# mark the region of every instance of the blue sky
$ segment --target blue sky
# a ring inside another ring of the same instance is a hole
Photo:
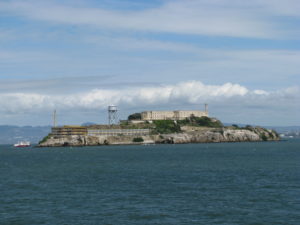
[[[300,125],[299,111],[300,105],[300,2],[296,0],[255,0],[248,2],[237,0],[157,0],[151,1],[125,0],[21,0],[0,0],[0,124],[39,125],[51,124],[51,112],[57,108],[59,124],[78,124],[88,121],[106,123],[106,109],[108,104],[117,104],[120,109],[120,118],[125,118],[129,113],[146,110],[203,109],[204,102],[209,104],[210,114],[226,122],[268,125]]]

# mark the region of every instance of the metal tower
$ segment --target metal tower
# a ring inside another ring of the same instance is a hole
[[[56,127],[57,124],[55,123],[57,123],[56,118],[56,110],[54,110],[53,113],[53,127]]]
[[[208,115],[208,104],[205,104],[205,111]]]
[[[118,111],[117,106],[113,105],[109,105],[111,106],[108,106],[108,121],[109,125],[116,124],[118,123],[118,117],[117,113]]]

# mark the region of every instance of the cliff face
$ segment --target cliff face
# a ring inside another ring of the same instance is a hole
[[[143,144],[155,144],[153,136],[142,136],[142,137],[144,141],[136,143],[137,142],[132,142],[134,137],[130,136],[97,136],[77,135],[73,135],[71,136],[67,136],[57,137],[51,136],[46,140],[38,145],[40,146],[38,147],[50,147],[71,146],[86,146],[107,145],[122,145]]]
[[[64,146],[83,146],[106,145],[119,145],[142,144],[167,143],[178,144],[188,143],[231,142],[240,142],[263,141],[274,141],[279,140],[277,133],[273,131],[258,127],[249,129],[211,128],[191,129],[187,129],[182,133],[178,133],[155,135],[142,136],[143,142],[134,142],[132,136],[89,136],[81,135],[65,136],[59,137],[51,136],[43,142],[38,145],[41,147]]]
[[[262,130],[256,131],[256,132],[244,129],[235,130],[231,129],[224,129],[220,130],[212,130],[204,131],[206,130],[174,134],[163,135],[162,143],[166,142],[169,143],[198,143],[221,142],[241,142],[262,141],[275,140],[279,140],[278,135],[273,132],[269,132]]]

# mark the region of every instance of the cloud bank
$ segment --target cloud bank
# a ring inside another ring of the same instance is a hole
[[[33,123],[38,124],[48,122],[53,109],[57,109],[68,117],[66,122],[85,121],[93,114],[98,122],[100,110],[104,116],[107,105],[116,103],[125,115],[133,111],[169,109],[189,109],[202,108],[204,103],[208,103],[217,117],[228,115],[227,121],[234,121],[240,113],[239,121],[272,121],[275,125],[279,120],[284,124],[299,124],[299,86],[289,87],[294,84],[299,85],[299,37],[300,5],[298,0],[255,0],[251,1],[231,0],[174,0],[142,1],[46,0],[6,0],[0,2],[0,18],[3,25],[0,29],[0,40],[3,44],[0,54],[0,123]],[[90,79],[94,76],[108,78]],[[196,80],[188,82],[181,81]]]
[[[165,1],[163,4],[141,10],[125,10],[109,9],[82,4],[80,7],[72,5],[60,3],[47,3],[40,1],[24,1],[15,0],[1,3],[0,4],[0,9],[36,20],[44,21],[53,23],[97,27],[106,29],[110,29],[155,32],[166,32],[184,34],[211,35],[237,37],[274,38],[295,34],[296,28],[287,30],[283,24],[272,21],[273,18],[286,17],[293,17],[298,18],[300,15],[300,8],[297,0],[276,1],[262,0],[255,0],[250,2],[225,0],[197,0],[175,1]]]
[[[140,87],[117,89],[96,89],[81,93],[71,94],[49,95],[34,93],[6,93],[0,94],[0,110],[1,114],[40,112],[48,111],[53,109],[82,111],[83,110],[97,110],[106,109],[109,104],[114,104],[124,109],[137,108],[141,111],[146,108],[156,107],[168,108],[168,104],[170,109],[175,105],[183,105],[188,106],[197,104],[201,105],[205,103],[223,105],[227,104],[242,107],[279,107],[298,104],[300,97],[300,91],[299,87],[291,87],[281,91],[270,92],[263,90],[250,90],[245,87],[238,84],[226,83],[222,85],[206,85],[198,81],[181,82],[174,85],[168,85],[156,87]]]

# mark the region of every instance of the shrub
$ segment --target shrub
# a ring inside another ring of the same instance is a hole
[[[182,125],[192,125],[197,126],[214,127],[223,127],[223,125],[219,120],[204,116],[202,117],[196,117],[192,115],[190,118],[187,118],[178,122]]]
[[[186,118],[182,120],[180,120],[177,122],[181,125],[192,125],[190,124],[196,125],[192,123],[194,122],[190,119],[192,118]]]
[[[45,142],[50,138],[50,134],[49,134],[43,138],[39,143],[40,144],[44,143]]]
[[[144,142],[144,139],[141,137],[135,137],[135,139],[134,137],[132,141],[135,142]]]
[[[267,141],[268,139],[266,135],[265,134],[264,132],[261,136],[261,137],[263,141]]]
[[[254,131],[254,129],[251,125],[247,125],[243,128],[250,131]]]
[[[141,120],[141,113],[136,113],[132,114],[128,116],[128,120]]]
[[[272,138],[274,138],[274,136],[272,132],[268,132],[269,136]]]
[[[179,125],[172,120],[157,120],[152,122],[155,124],[155,131],[158,133],[176,133],[181,132],[181,130],[180,125]]]
[[[208,118],[210,117],[205,117],[205,116],[203,117],[196,117],[196,123],[200,126],[215,127],[223,127],[223,125],[219,120]]]

